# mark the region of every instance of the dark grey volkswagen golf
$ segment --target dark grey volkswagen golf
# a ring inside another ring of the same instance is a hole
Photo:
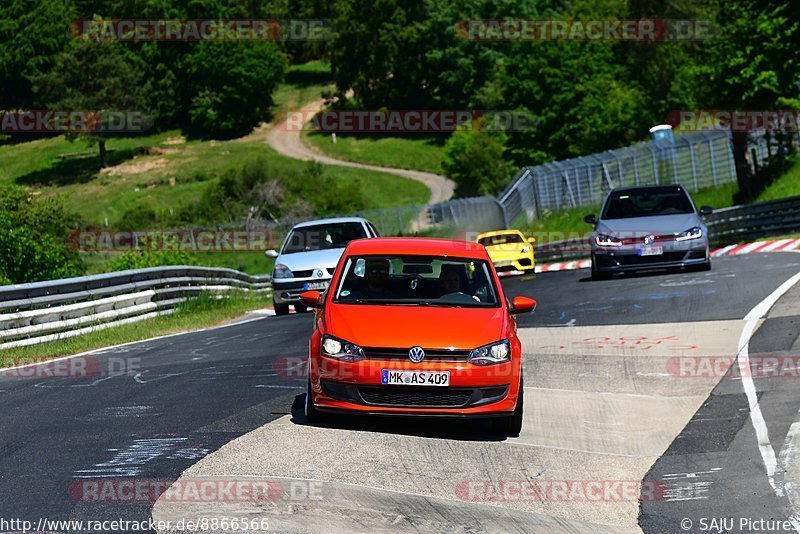
[[[583,219],[594,226],[594,231],[590,239],[593,278],[608,278],[614,273],[653,269],[688,267],[704,270],[710,269],[711,265],[709,250],[708,230],[701,217],[712,213],[712,208],[705,206],[697,209],[688,192],[681,185],[663,185],[618,189],[611,191],[606,198],[599,218],[592,214]]]

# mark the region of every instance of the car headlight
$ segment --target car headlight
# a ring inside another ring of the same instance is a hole
[[[526,253],[530,252],[530,247],[528,246],[524,246],[521,251],[522,253]]]
[[[322,354],[326,356],[347,362],[353,362],[363,360],[365,357],[363,350],[360,346],[333,337],[325,334],[322,341]]]
[[[468,362],[478,365],[486,365],[506,362],[510,360],[510,346],[509,341],[504,339],[500,341],[477,348],[471,351],[468,358]]]
[[[696,239],[701,238],[703,235],[702,227],[696,226],[678,234],[675,239],[678,241],[682,241]]]
[[[605,234],[597,234],[594,238],[595,242],[597,246],[606,247],[615,247],[622,246],[622,240],[616,238]]]
[[[273,279],[293,278],[293,274],[291,270],[285,265],[281,264],[276,264],[274,268],[273,275]]]

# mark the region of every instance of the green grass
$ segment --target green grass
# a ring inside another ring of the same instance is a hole
[[[241,316],[249,311],[266,307],[269,303],[263,294],[252,292],[232,291],[227,298],[217,299],[205,294],[181,304],[173,314],[130,324],[118,326],[66,339],[31,346],[8,349],[0,351],[0,366],[19,365],[87,351],[113,345],[174,333],[188,331],[218,325]]]
[[[322,97],[322,92],[333,87],[333,82],[329,63],[318,60],[299,65],[293,65],[288,69],[285,81],[276,90],[273,94],[274,106],[273,111],[277,114],[298,110],[304,105]]]
[[[191,254],[192,264],[201,266],[230,268],[254,275],[271,273],[274,266],[274,258],[268,258],[262,251],[242,252],[222,251],[224,252],[199,252]],[[87,275],[96,274],[106,272],[108,263],[115,257],[119,256],[122,252],[87,252],[80,254],[85,266]]]
[[[375,165],[424,171],[438,174],[442,174],[443,140],[438,137],[395,137],[376,135],[337,134],[337,141],[334,145],[330,134],[315,132],[304,133],[304,140],[319,151],[332,157],[339,159]]]
[[[784,174],[777,178],[760,193],[756,200],[758,202],[762,201],[775,200],[781,198],[791,197],[800,195],[800,160],[791,161],[790,166]]]

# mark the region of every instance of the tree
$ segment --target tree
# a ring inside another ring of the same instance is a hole
[[[100,167],[107,167],[106,142],[110,134],[107,113],[123,113],[129,118],[136,114],[144,114],[144,100],[142,92],[142,69],[135,55],[129,52],[119,43],[112,41],[96,41],[81,38],[57,57],[55,68],[48,72],[31,78],[35,90],[48,109],[97,113],[101,121],[96,127],[68,133],[68,138],[81,137],[98,144]]]
[[[197,44],[195,51],[184,58],[183,68],[184,78],[184,101],[187,105],[188,115],[188,128],[191,133],[202,137],[239,135],[247,132],[267,117],[272,103],[272,93],[284,76],[287,66],[286,59],[273,42],[254,41],[218,42],[205,41]]]
[[[799,95],[797,83],[800,78],[800,49],[797,45],[800,38],[800,5],[794,0],[775,1],[767,0],[718,0],[718,22],[723,30],[707,44],[705,58],[691,69],[692,79],[697,80],[694,89],[700,102],[708,109],[743,110],[771,110],[790,102]],[[739,187],[747,201],[755,195],[752,185],[752,174],[747,161],[748,135],[747,131],[733,131],[732,136],[733,150]]]
[[[442,166],[446,175],[456,183],[456,196],[493,195],[506,185],[512,176],[513,168],[504,158],[506,136],[501,132],[492,132],[487,129],[484,118],[479,118],[471,124],[463,127],[452,134],[445,144]]]

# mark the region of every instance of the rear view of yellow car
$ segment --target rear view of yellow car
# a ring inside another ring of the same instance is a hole
[[[504,230],[483,233],[478,236],[476,241],[485,247],[498,273],[514,271],[533,271],[535,266],[534,253],[534,238],[527,238],[518,230],[508,229]]]

